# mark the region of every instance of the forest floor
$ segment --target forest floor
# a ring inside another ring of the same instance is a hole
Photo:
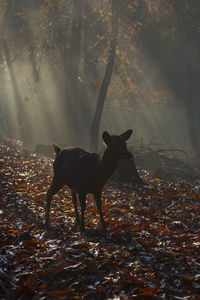
[[[200,181],[189,183],[179,179],[175,182],[165,181],[145,175],[141,178],[146,182],[143,186],[135,186],[131,184],[123,184],[109,183],[104,189],[102,200],[103,213],[107,224],[107,234],[103,235],[98,229],[99,219],[94,202],[89,194],[85,214],[87,234],[81,234],[79,228],[75,222],[73,207],[69,190],[64,189],[56,196],[52,202],[50,217],[51,227],[47,232],[44,228],[45,208],[46,204],[45,197],[52,175],[52,159],[40,156],[24,151],[21,143],[10,139],[0,138],[0,284],[0,299],[137,299],[200,299]]]

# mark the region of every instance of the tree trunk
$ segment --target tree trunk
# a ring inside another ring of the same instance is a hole
[[[77,88],[78,72],[80,60],[81,37],[82,21],[82,17],[83,1],[81,0],[74,0],[73,6],[72,17],[71,41],[70,54],[69,52],[70,58],[69,71],[71,82],[71,86],[74,100],[77,101]]]
[[[16,77],[13,66],[10,56],[10,53],[7,41],[4,37],[3,42],[6,60],[8,68],[10,74],[11,80],[13,87],[14,95],[16,103],[17,111],[17,116],[18,128],[19,136],[16,137],[24,140],[24,133],[22,115],[22,111],[21,98],[18,86]]]
[[[72,132],[72,136],[76,136],[79,134],[80,126],[80,114],[77,87],[78,77],[78,73],[80,61],[81,38],[82,26],[82,20],[83,0],[73,0],[72,14],[71,37],[71,43],[69,49],[67,49],[66,56],[66,100],[67,108],[66,106],[67,112],[68,124]]]
[[[91,126],[90,139],[90,149],[93,151],[97,151],[99,130],[102,114],[105,101],[107,92],[110,82],[113,70],[114,63],[115,59],[115,52],[117,43],[118,35],[118,12],[119,4],[118,0],[112,0],[112,29],[110,45],[107,64],[103,80],[101,85],[96,107],[94,116],[93,121]]]
[[[186,100],[186,114],[188,127],[188,131],[192,148],[197,159],[199,159],[200,149],[199,130],[198,132],[199,127],[198,125],[199,121],[198,106],[196,103],[198,101],[199,97],[198,84],[195,79],[198,78],[198,74],[194,74],[196,75],[194,80],[192,81],[191,77],[194,77],[190,74],[193,73],[188,71],[187,74],[187,78],[186,95],[187,99]]]
[[[192,26],[193,22],[195,25],[195,21],[191,18],[188,11],[186,11],[187,6],[185,2],[178,0],[174,5],[177,17],[178,22],[179,36],[181,42],[184,46],[182,53],[184,63],[183,78],[184,78],[183,87],[184,94],[183,99],[185,107],[185,111],[187,119],[188,133],[189,133],[190,143],[195,154],[198,160],[200,152],[199,125],[198,101],[200,96],[199,81],[199,74],[200,70],[199,66],[200,58],[198,48],[198,42],[196,39],[196,34],[194,29]],[[198,18],[196,22],[198,22]]]

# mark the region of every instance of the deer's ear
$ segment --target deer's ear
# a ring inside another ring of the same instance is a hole
[[[106,131],[104,131],[102,135],[103,139],[103,141],[104,141],[106,145],[108,145],[110,141],[110,136],[108,132]]]
[[[126,141],[129,139],[133,131],[134,130],[130,129],[128,130],[122,134],[121,135],[122,138]]]
[[[54,144],[53,144],[56,155],[58,155],[60,153],[61,149],[58,145]]]

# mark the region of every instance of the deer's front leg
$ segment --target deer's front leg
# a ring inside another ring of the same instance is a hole
[[[79,193],[79,198],[81,209],[81,221],[80,226],[81,232],[84,232],[85,231],[84,222],[84,214],[86,206],[86,193],[79,192],[78,195]]]
[[[94,193],[94,197],[98,211],[102,225],[103,231],[106,231],[106,227],[103,217],[101,205],[101,192],[96,192],[98,193]]]
[[[49,215],[51,200],[54,194],[56,194],[62,186],[62,185],[57,183],[55,180],[54,178],[50,186],[50,187],[47,192],[47,199],[46,212],[45,227],[48,228],[49,226]]]
[[[72,193],[72,199],[74,207],[76,220],[78,224],[80,224],[79,213],[78,215],[77,200],[77,196],[76,198],[77,191],[72,189],[71,191]]]

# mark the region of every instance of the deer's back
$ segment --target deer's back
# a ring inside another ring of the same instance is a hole
[[[55,160],[54,165],[54,170],[55,176],[62,184],[66,184],[71,188],[86,192],[94,192],[102,188],[105,182],[103,168],[101,158],[98,154],[88,152],[81,148],[68,148],[62,150],[58,155]]]

